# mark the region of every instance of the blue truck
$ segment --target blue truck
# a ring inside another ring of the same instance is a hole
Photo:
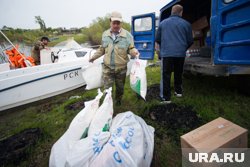
[[[250,0],[173,0],[160,9],[160,14],[158,18],[156,18],[155,13],[151,13],[134,16],[132,18],[132,33],[134,37],[136,47],[141,53],[140,58],[150,60],[154,59],[155,48],[155,34],[159,23],[170,16],[172,6],[176,4],[182,5],[184,9],[183,16],[184,19],[191,23],[193,32],[194,43],[188,50],[186,54],[186,58],[184,67],[184,71],[193,73],[194,74],[201,74],[217,76],[225,76],[246,74],[250,74]]]

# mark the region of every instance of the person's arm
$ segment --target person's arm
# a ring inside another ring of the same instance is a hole
[[[37,41],[39,42],[36,42],[34,46],[35,50],[40,50],[44,49],[44,46],[42,42],[41,41]]]
[[[189,25],[188,28],[187,37],[187,41],[188,47],[187,50],[193,43],[193,38],[191,25]]]
[[[97,59],[103,55],[105,54],[105,47],[106,47],[108,46],[104,46],[104,33],[102,36],[102,44],[97,50],[93,56],[93,57],[89,59],[89,62],[93,62],[92,63]]]
[[[160,52],[160,47],[158,43],[156,41],[155,44],[155,49],[157,56],[158,54],[158,59],[160,60],[161,59]]]
[[[161,24],[158,28],[155,39],[155,41],[159,46],[161,43]]]
[[[128,53],[133,57],[137,57],[139,54],[138,50],[135,48],[134,41],[132,35],[131,35],[128,37],[130,42],[129,41]]]
[[[97,59],[103,55],[104,55],[105,51],[105,48],[101,45],[98,49],[93,56],[89,61],[89,62],[93,62]]]
[[[156,34],[155,41],[155,49],[158,56],[159,61],[161,59],[160,52],[161,37],[161,26],[159,26],[159,27]]]

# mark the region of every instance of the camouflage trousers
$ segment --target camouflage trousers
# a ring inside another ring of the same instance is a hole
[[[120,101],[122,98],[124,91],[125,80],[126,78],[127,67],[122,68],[118,69],[112,69],[109,67],[105,65],[103,65],[103,77],[104,89],[107,89],[111,87],[115,84],[116,89],[115,94],[115,99],[116,101]]]

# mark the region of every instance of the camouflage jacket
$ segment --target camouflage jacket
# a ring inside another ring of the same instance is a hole
[[[129,60],[128,54],[130,54],[130,55],[136,50],[134,46],[134,43],[132,35],[127,31],[125,29],[121,29],[120,33],[117,36],[115,40],[113,40],[110,28],[103,33],[102,38],[102,44],[94,55],[92,59],[94,60],[104,55],[104,64],[112,69],[118,69],[126,67]]]
[[[37,41],[32,48],[32,52],[31,54],[32,58],[34,58],[36,66],[37,65],[41,64],[40,63],[40,50],[44,49],[45,47],[42,43],[41,41]]]

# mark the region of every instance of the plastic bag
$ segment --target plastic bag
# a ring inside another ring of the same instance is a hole
[[[127,64],[127,71],[126,76],[130,75],[132,66],[134,63],[136,59],[135,58],[133,59],[130,58],[132,56],[129,56],[129,61]]]
[[[147,84],[146,73],[145,69],[147,64],[147,62],[146,60],[136,59],[132,66],[130,73],[130,84],[131,88],[145,100],[147,89]]]
[[[93,119],[92,120],[88,130],[88,137],[80,140],[74,143],[74,146],[69,152],[66,159],[66,166],[74,167],[83,166],[89,166],[89,163],[97,156],[98,156],[102,149],[104,144],[106,144],[110,136],[109,129],[111,124],[113,113],[112,87],[108,89],[104,91],[106,91],[106,95],[104,100],[102,104],[98,109]]]
[[[103,83],[102,78],[102,64],[93,64],[91,65],[85,69],[84,70],[82,74],[83,78],[85,80],[87,87],[86,85],[86,90],[89,90],[102,87]]]
[[[105,132],[105,131],[109,131],[110,126],[112,121],[113,113],[113,105],[112,92],[112,88],[111,88],[104,90],[106,91],[106,95],[104,100],[102,104],[97,111],[94,118],[93,119],[89,128],[88,134],[94,134],[102,131]]]
[[[111,136],[106,145],[104,145],[102,150],[99,155],[95,158],[93,162],[90,163],[90,166],[96,167],[107,166],[112,167],[116,166],[127,167],[127,166],[132,167],[149,167],[151,163],[153,155],[154,143],[154,128],[146,124],[144,120],[129,111],[124,113],[118,114],[113,120],[110,130]]]
[[[83,111],[80,112],[72,121],[69,128],[65,133],[54,145],[51,152],[50,161],[50,166],[57,166],[76,167],[80,166],[84,167],[121,166],[125,167],[129,166],[134,167],[149,167],[152,161],[154,146],[154,128],[147,125],[143,119],[135,115],[131,112],[120,113],[112,121],[113,111],[112,88],[106,90],[107,93],[102,105],[98,109],[99,101],[102,95],[100,91],[95,100],[89,101]],[[90,107],[95,107],[89,112]],[[96,114],[91,113],[94,109]],[[84,133],[87,129],[87,135]]]
[[[95,99],[87,102],[85,102],[85,108],[79,112],[76,116],[72,121],[68,129],[58,141],[53,145],[50,156],[49,165],[51,167],[59,167],[64,166],[66,161],[66,157],[69,152],[69,151],[75,144],[78,141],[82,138],[85,138],[87,135],[88,129],[93,118],[99,106],[99,101],[103,94],[100,90],[98,90],[98,94]]]
[[[110,137],[110,133],[108,132],[100,132],[89,135],[88,136],[88,137],[77,141],[73,147],[69,152],[67,155],[65,167],[86,167],[90,166],[90,162],[92,162],[99,154],[102,151],[103,147],[107,142]]]

